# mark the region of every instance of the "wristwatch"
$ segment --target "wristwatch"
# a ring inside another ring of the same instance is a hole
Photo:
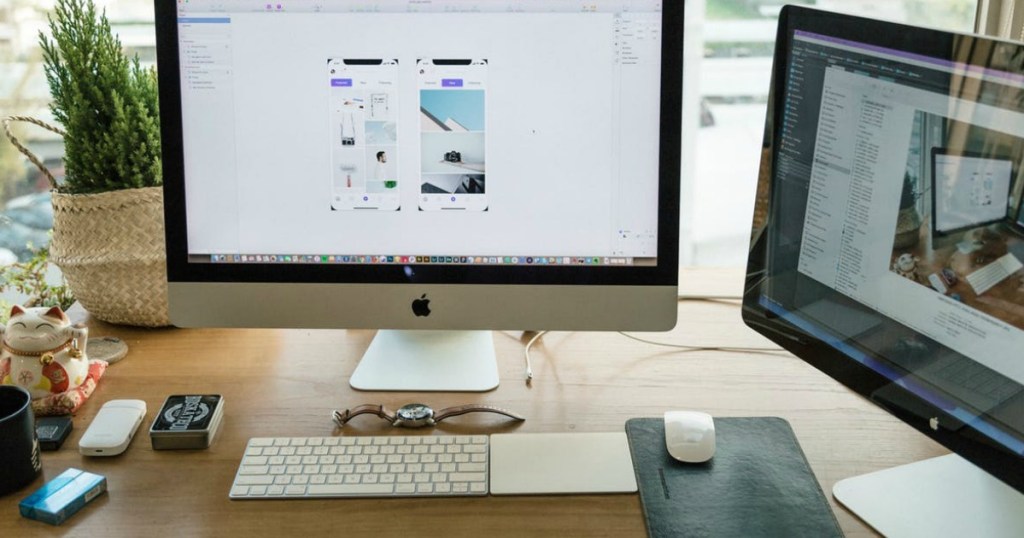
[[[338,426],[343,426],[354,417],[363,414],[372,413],[396,426],[413,428],[432,426],[446,418],[473,412],[489,412],[503,415],[517,421],[522,421],[526,418],[513,412],[492,406],[470,404],[445,408],[435,412],[431,407],[423,404],[415,403],[402,406],[394,412],[382,405],[372,404],[362,405],[342,411],[333,411],[333,419]]]

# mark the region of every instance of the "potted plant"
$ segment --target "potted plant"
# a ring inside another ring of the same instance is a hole
[[[155,70],[142,68],[137,56],[130,61],[123,52],[119,39],[113,35],[105,13],[98,13],[92,0],[57,0],[49,20],[50,38],[39,32],[45,71],[52,98],[51,111],[63,130],[30,118],[12,117],[4,122],[26,120],[63,135],[65,146],[65,178],[61,183],[8,132],[8,136],[49,178],[53,193],[54,224],[49,259],[62,270],[74,295],[94,317],[108,322],[147,326],[168,326],[157,80]]]
[[[908,248],[917,244],[920,238],[920,229],[922,220],[916,203],[920,195],[915,187],[916,180],[907,171],[904,176],[894,243],[894,248]]]
[[[45,307],[57,306],[66,311],[74,304],[74,298],[64,282],[53,284],[47,281],[46,274],[48,259],[48,247],[32,248],[32,257],[27,261],[6,266],[0,267],[0,292],[7,291],[15,292],[25,296],[20,305],[26,307],[46,306]],[[0,324],[6,323],[12,305],[0,299]]]

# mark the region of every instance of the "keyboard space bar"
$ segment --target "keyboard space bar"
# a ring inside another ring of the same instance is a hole
[[[349,496],[383,494],[391,494],[394,490],[393,484],[328,484],[324,485],[307,485],[306,496]]]

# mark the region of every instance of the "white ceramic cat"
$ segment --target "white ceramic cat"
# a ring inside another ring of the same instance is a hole
[[[6,327],[0,326],[2,349],[0,353],[0,376],[2,383],[19,385],[31,392],[33,398],[39,398],[76,388],[84,382],[88,373],[88,360],[85,352],[88,330],[82,326],[71,326],[70,320],[59,307],[24,308],[14,305]]]

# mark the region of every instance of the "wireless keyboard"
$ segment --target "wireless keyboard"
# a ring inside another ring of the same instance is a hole
[[[489,464],[489,437],[485,435],[464,436],[446,435],[410,436],[253,438],[249,441],[229,494],[232,499],[440,496],[482,496],[488,494]]]
[[[1013,274],[1024,266],[1013,254],[1008,253],[995,261],[971,273],[965,277],[974,290],[976,294],[981,295]]]

